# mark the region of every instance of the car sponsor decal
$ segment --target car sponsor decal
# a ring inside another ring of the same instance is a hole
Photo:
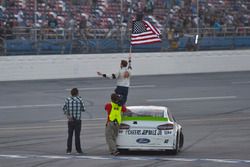
[[[140,116],[135,116],[131,117],[127,116],[123,116],[122,119],[122,121],[168,121],[168,118],[160,117],[142,116],[144,117]]]
[[[144,144],[150,143],[150,139],[144,138],[138,138],[136,141],[137,143]]]
[[[168,130],[164,130],[164,135],[171,135],[172,133],[172,131]]]
[[[162,135],[162,130],[126,130],[125,133],[127,135],[150,135],[157,136]]]
[[[170,139],[165,139],[164,142],[164,144],[168,144],[169,140]]]

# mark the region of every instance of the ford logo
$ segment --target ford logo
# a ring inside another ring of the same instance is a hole
[[[145,144],[150,142],[150,139],[144,138],[140,138],[136,140],[136,142],[141,144]]]

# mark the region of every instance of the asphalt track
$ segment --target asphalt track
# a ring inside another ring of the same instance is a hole
[[[170,155],[164,152],[136,152],[128,153],[114,157],[108,154],[104,136],[104,127],[106,114],[104,110],[104,104],[108,101],[115,85],[115,81],[97,78],[62,80],[26,81],[10,82],[0,82],[0,167],[11,167],[15,166],[24,167],[70,167],[85,166],[119,167],[133,166],[137,167],[144,166],[148,167],[155,166],[159,167],[164,166],[173,167],[180,166],[191,167],[195,166],[204,167],[212,166],[221,167],[228,167],[235,166],[250,167],[250,72],[237,72],[235,73],[221,73],[205,74],[149,76],[133,77],[128,99],[128,105],[165,105],[169,107],[176,118],[183,127],[185,139],[184,147],[181,153],[176,156]],[[83,127],[81,139],[85,155],[74,154],[70,155],[65,154],[67,131],[66,121],[61,110],[65,97],[69,95],[69,90],[74,87],[79,88],[81,95],[85,101],[88,112],[84,113],[82,127]]]

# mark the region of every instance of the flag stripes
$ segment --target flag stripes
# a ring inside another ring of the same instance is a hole
[[[133,21],[133,24],[131,38],[131,45],[149,44],[159,42],[161,42],[160,35],[160,33],[158,29],[157,29],[151,24],[147,21],[143,21],[145,20],[141,21]]]

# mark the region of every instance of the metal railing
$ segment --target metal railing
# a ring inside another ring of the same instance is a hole
[[[5,39],[4,38],[0,36],[0,56],[2,56],[6,55],[6,50],[5,43]]]
[[[119,40],[124,39],[128,39],[132,31],[128,29],[122,29],[119,27],[115,27],[111,29],[95,29],[91,28],[81,29],[69,29],[57,28],[53,29],[49,28],[34,28],[20,27],[16,27],[12,29],[9,29],[1,36],[5,39],[30,39],[34,40],[55,39],[71,40],[80,39],[86,39],[84,40],[93,39],[115,39]],[[210,37],[223,36],[227,37],[228,36],[250,36],[250,27],[224,27],[219,30],[215,28],[203,28],[199,29],[199,35],[205,37],[209,36]],[[195,28],[189,28],[191,29],[186,29],[182,31],[176,31],[181,34],[185,34],[196,35],[198,30]]]
[[[131,30],[124,28],[119,27],[115,27],[111,29],[95,29],[91,28],[83,29],[67,29],[59,28],[55,29],[47,28],[34,28],[20,27],[16,27],[12,29],[6,29],[2,31],[0,39],[0,55],[19,54],[48,54],[83,53],[92,53],[115,52],[119,52],[128,51],[128,47],[130,38]],[[250,27],[239,27],[235,28],[229,27],[223,27],[222,29],[206,28],[199,29],[199,35],[202,37],[249,37],[250,35]],[[166,36],[163,39],[163,41],[165,46],[161,45],[161,50],[171,50],[172,44],[177,44],[177,46],[173,45],[173,49],[178,49],[178,41],[174,41],[174,43]],[[179,38],[185,37],[185,35],[189,37],[194,37],[197,33],[197,29],[191,28],[192,29],[183,30],[181,33],[179,30]],[[25,46],[29,46],[27,50],[21,48],[19,52],[14,48],[13,54],[10,46],[17,46],[20,48],[22,43]],[[114,44],[118,47],[105,50],[104,46],[105,42],[109,44],[109,46]],[[165,34],[170,34],[165,32]]]
[[[250,27],[222,27],[221,29],[213,28],[200,28],[198,32],[200,33],[198,34],[204,37],[216,37],[221,36],[225,37],[232,36],[250,36]],[[191,35],[195,35],[197,34],[197,30],[196,28],[192,28],[184,31],[184,33],[193,34]]]
[[[65,39],[63,40],[75,39],[116,39],[121,37],[121,35],[125,36],[127,34],[127,30],[123,31],[119,30],[119,26],[118,28],[106,29],[93,29],[89,28],[83,29],[74,29],[76,30],[69,29],[57,28],[53,29],[49,28],[39,28],[19,27],[14,27],[16,28],[9,29],[8,32],[4,31],[3,35],[5,39],[32,39],[36,40],[51,39]]]

